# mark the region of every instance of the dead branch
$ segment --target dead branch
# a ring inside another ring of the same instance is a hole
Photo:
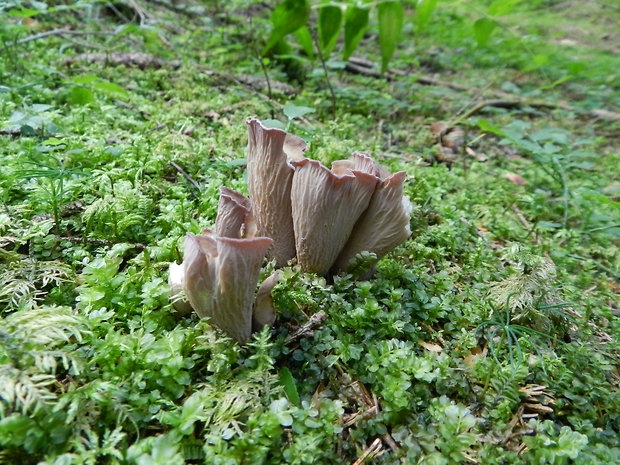
[[[103,246],[109,246],[118,243],[107,239],[99,238],[87,238],[71,236],[57,236],[58,240],[66,241],[74,243],[87,243],[92,245]],[[139,243],[129,243],[138,250],[142,250],[146,248],[146,245]]]
[[[526,107],[556,109],[560,109],[588,116],[592,118],[610,121],[620,121],[620,113],[603,109],[587,110],[580,109],[563,102],[555,103],[540,100],[520,98],[512,94],[499,91],[489,92],[495,98],[480,101],[457,120],[461,121],[471,116],[486,107],[491,106],[505,108],[521,108]],[[391,70],[383,75],[373,68],[374,64],[366,60],[358,58],[351,58],[344,69],[354,73],[378,78],[383,77],[389,80],[394,80],[411,74],[403,70]],[[473,88],[458,84],[433,78],[429,76],[413,76],[417,82],[424,85],[432,85],[451,89],[476,95],[480,95],[484,93],[481,89]],[[453,127],[458,123],[453,123],[448,129]]]
[[[70,66],[78,62],[86,62],[91,64],[99,62],[111,65],[123,65],[131,67],[136,67],[141,69],[156,68],[167,68],[178,69],[181,65],[180,60],[163,60],[149,54],[137,52],[113,52],[109,53],[83,53],[63,60],[63,65]]]
[[[247,74],[236,74],[235,76],[237,80],[238,80],[244,84],[251,86],[257,86],[263,88],[269,88],[269,87],[273,90],[289,95],[296,93],[296,89],[292,86],[288,84],[283,82],[270,79],[269,80],[265,79],[258,78]]]
[[[184,176],[187,181],[191,184],[200,192],[201,188],[199,184],[179,165],[176,162],[172,161],[171,164],[180,174]]]
[[[362,454],[352,465],[360,465],[364,463],[369,457],[371,458],[376,456],[382,449],[381,438],[376,438],[365,450]]]
[[[288,337],[286,341],[286,345],[289,345],[299,339],[312,336],[313,332],[313,329],[319,326],[326,320],[328,316],[323,310],[311,315],[307,322],[300,327],[296,330]]]

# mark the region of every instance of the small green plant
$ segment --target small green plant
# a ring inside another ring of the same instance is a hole
[[[317,18],[316,40],[313,41],[313,35],[309,28],[308,24],[313,8],[309,0],[285,0],[274,9],[271,19],[273,28],[263,51],[263,55],[270,51],[289,34],[294,33],[308,57],[314,57],[314,43],[321,58],[327,60],[335,47],[340,33],[344,28],[344,43],[342,53],[343,60],[347,60],[356,49],[369,25],[370,12],[375,11],[378,27],[378,36],[381,58],[381,70],[385,72],[400,40],[404,19],[403,5],[401,0],[385,0],[372,5],[350,1],[343,3],[322,2],[316,6]],[[428,6],[425,11],[428,17],[433,8]]]
[[[66,183],[68,179],[74,176],[89,176],[89,174],[79,171],[79,168],[67,168],[62,160],[58,157],[52,154],[48,154],[50,161],[49,163],[39,162],[26,162],[35,168],[22,170],[18,173],[21,178],[27,178],[36,179],[39,183],[42,193],[41,200],[51,209],[54,220],[54,229],[57,234],[60,234],[62,207],[66,204],[72,189],[68,189]],[[51,145],[56,145],[62,142],[56,139],[50,139],[46,142]]]
[[[555,228],[562,227],[567,228],[570,216],[571,203],[576,204],[572,183],[571,174],[579,170],[589,169],[592,165],[591,160],[597,155],[591,152],[579,149],[579,147],[592,142],[588,140],[580,140],[572,143],[566,130],[551,127],[532,131],[530,123],[518,120],[514,121],[502,129],[494,126],[482,118],[477,124],[481,129],[502,136],[501,145],[512,144],[528,154],[540,167],[561,189],[562,215],[561,223],[544,222],[541,226]]]

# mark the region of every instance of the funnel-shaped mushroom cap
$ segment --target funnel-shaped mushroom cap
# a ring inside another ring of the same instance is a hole
[[[285,138],[283,149],[289,160],[300,160],[304,158],[304,154],[308,149],[308,145],[304,140],[297,136],[291,134],[287,134]]]
[[[298,263],[302,269],[324,275],[328,272],[348,239],[357,220],[367,207],[378,180],[377,176],[354,170],[342,176],[337,175],[317,161],[308,159],[291,162],[296,168],[291,190],[292,210]]]
[[[272,239],[264,237],[249,239],[235,239],[206,235],[194,235],[188,233],[186,238],[184,263],[185,271],[185,288],[188,299],[198,315],[202,318],[209,317],[215,325],[239,342],[247,341],[251,337],[252,323],[252,305],[255,288],[258,280],[261,263],[267,250],[272,244]]]
[[[222,187],[220,190],[220,196],[216,221],[216,234],[221,237],[238,238],[250,238],[256,236],[256,225],[252,214],[250,200],[241,194],[227,187]]]
[[[390,173],[366,154],[361,152],[354,152],[349,160],[339,160],[332,162],[332,171],[338,175],[343,175],[353,170],[361,171],[378,177],[378,178],[382,179],[390,175]]]
[[[275,258],[278,266],[285,266],[288,260],[295,256],[295,247],[291,209],[290,189],[294,170],[287,160],[287,156],[284,150],[284,146],[287,136],[287,132],[277,129],[269,129],[265,127],[256,119],[248,121],[248,133],[249,139],[247,153],[248,188],[252,205],[252,210],[256,221],[259,235],[272,238],[274,243],[273,249],[269,251],[269,255]]]
[[[192,310],[191,304],[180,295],[184,292],[185,273],[184,275],[184,266],[171,262],[169,269],[169,274],[168,281],[171,291],[171,299],[173,307],[182,315],[188,315]]]
[[[334,266],[334,271],[340,271],[345,270],[350,261],[359,253],[363,251],[373,252],[380,258],[408,238],[411,233],[409,225],[411,208],[411,204],[408,198],[403,195],[403,186],[406,176],[405,172],[399,172],[390,176],[379,183],[367,209],[362,215],[357,223],[351,236],[338,258]]]
[[[254,306],[253,319],[252,328],[253,326],[253,331],[259,331],[265,325],[270,326],[274,323],[276,315],[271,292],[281,277],[281,273],[278,269],[264,281],[259,288]]]

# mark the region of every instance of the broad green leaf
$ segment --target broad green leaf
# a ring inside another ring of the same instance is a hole
[[[416,6],[415,15],[415,19],[417,30],[420,31],[424,30],[429,21],[431,14],[435,10],[438,0],[419,0]]]
[[[94,101],[94,96],[91,90],[84,87],[76,86],[71,89],[68,98],[69,104],[80,105],[84,105],[90,103]]]
[[[94,84],[95,89],[111,93],[127,94],[127,91],[122,87],[116,84],[109,82],[105,81],[101,81]]]
[[[341,7],[339,6],[327,4],[320,7],[318,13],[318,37],[319,45],[325,57],[329,57],[337,41],[342,24],[343,15]]]
[[[537,223],[537,227],[544,229],[557,229],[562,227],[562,224],[553,222],[544,221],[540,221],[538,222]]]
[[[89,84],[98,80],[99,78],[96,76],[91,74],[91,75],[78,76],[76,77],[71,78],[71,82],[75,83],[76,84]]]
[[[355,5],[349,5],[346,10],[344,30],[344,42],[343,59],[346,60],[350,57],[355,50],[368,26],[369,8]]]
[[[296,31],[295,32],[296,37],[303,49],[306,54],[310,59],[314,59],[314,50],[312,37],[310,32],[307,26],[303,26]]]
[[[279,377],[280,383],[284,388],[285,393],[289,401],[296,406],[300,406],[301,404],[295,381],[290,371],[287,367],[282,367],[279,373]]]
[[[63,142],[63,141],[57,138],[53,137],[52,137],[43,141],[43,144],[50,146],[58,146],[66,143]]]
[[[494,16],[502,16],[511,13],[514,9],[517,4],[521,2],[521,0],[496,0],[489,6],[487,11],[489,15]]]
[[[262,123],[265,127],[270,128],[276,128],[285,130],[286,126],[285,124],[278,120],[272,119],[264,119],[266,120],[262,120]]]
[[[273,46],[280,40],[290,33],[294,32],[306,24],[309,18],[310,6],[309,0],[284,0],[281,4],[276,7],[273,12],[271,18],[273,26],[273,30],[262,53],[263,55],[270,51]]]
[[[620,210],[620,202],[619,202],[612,200],[606,196],[598,194],[584,193],[583,197],[588,199],[595,200],[610,206],[616,209]]]
[[[484,119],[479,119],[477,122],[478,127],[482,130],[488,132],[493,133],[497,135],[504,136],[506,135],[504,131],[497,126],[492,125],[488,120]]]
[[[520,71],[525,72],[529,72],[538,69],[543,66],[550,62],[550,57],[545,54],[536,54],[529,59],[529,64]]]
[[[29,18],[40,14],[41,12],[42,11],[22,7],[20,10],[10,10],[9,12],[9,16],[24,18]]]
[[[403,24],[403,8],[400,1],[386,1],[378,4],[377,9],[379,28],[379,39],[382,62],[381,68],[383,73],[387,70],[388,64],[395,50],[399,40],[401,31]]]
[[[485,46],[489,42],[492,32],[496,28],[497,24],[496,22],[487,18],[479,18],[474,24],[474,35],[477,42],[480,47]]]
[[[298,106],[286,104],[283,109],[284,114],[291,120],[302,117],[307,114],[315,111],[315,109],[313,108],[302,106]]]

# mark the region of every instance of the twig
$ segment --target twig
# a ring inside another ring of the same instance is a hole
[[[540,243],[540,239],[534,230],[534,229],[530,224],[516,204],[514,204],[510,207],[517,217],[518,220],[529,233],[532,239],[532,242],[536,243]]]
[[[373,456],[379,452],[382,449],[381,440],[380,438],[376,438],[365,450],[362,454],[352,465],[360,465],[365,462],[368,457],[372,455]]]
[[[154,68],[164,68],[168,67],[174,69],[178,69],[181,65],[180,60],[163,60],[149,54],[136,52],[113,52],[109,53],[89,53],[79,54],[73,57],[68,58],[63,61],[64,65],[69,66],[77,62],[84,62],[91,63],[102,62],[113,65],[122,65],[136,67],[141,69]]]
[[[398,446],[397,444],[389,432],[383,435],[382,438],[387,444],[394,453],[397,449],[398,451]]]
[[[610,111],[605,109],[583,110],[562,102],[558,103],[554,103],[540,100],[524,99],[509,93],[498,91],[491,92],[494,98],[482,101],[473,107],[458,120],[461,121],[471,116],[487,106],[493,106],[505,108],[531,107],[542,108],[560,109],[578,113],[598,119],[602,119],[610,121],[620,121],[620,113]],[[483,94],[484,90],[473,88],[458,84],[433,78],[428,76],[414,76],[417,83],[449,88],[455,90],[472,94]],[[347,64],[345,69],[351,72],[373,77],[380,78],[385,77],[376,70],[372,69],[373,63],[359,58],[351,58]],[[385,75],[389,80],[394,80],[400,77],[410,76],[409,72],[394,69],[387,72]]]
[[[17,41],[18,44],[22,44],[41,39],[51,36],[62,35],[84,36],[93,35],[115,35],[115,31],[77,31],[66,29],[54,29],[24,38]]]
[[[201,187],[181,166],[176,163],[176,162],[172,161],[171,164],[178,172],[184,176],[187,181],[191,184],[199,191],[201,191]]]
[[[251,86],[246,84],[235,75],[228,74],[205,66],[199,66],[205,73],[213,75],[232,82],[244,88],[248,91],[254,94],[260,98],[280,109],[284,108],[283,104],[258,91]],[[305,124],[311,127],[318,126],[323,126],[323,124],[317,120],[309,117],[303,116],[305,117],[298,118]]]
[[[312,33],[312,38],[315,46],[317,50],[317,53],[321,62],[323,70],[325,74],[325,79],[331,96],[332,104],[332,114],[335,118],[336,114],[336,96],[332,87],[329,77],[329,75],[324,57],[321,48],[319,44],[315,33]]]
[[[319,326],[326,320],[328,316],[323,310],[311,315],[307,322],[300,327],[291,334],[287,339],[285,344],[289,345],[297,340],[302,338],[311,336],[313,333],[313,329]]]
[[[93,245],[104,246],[113,245],[118,243],[107,239],[99,238],[87,238],[72,236],[57,236],[58,239],[74,243],[83,243],[85,242]],[[138,250],[142,250],[146,248],[146,245],[139,243],[129,243]]]

